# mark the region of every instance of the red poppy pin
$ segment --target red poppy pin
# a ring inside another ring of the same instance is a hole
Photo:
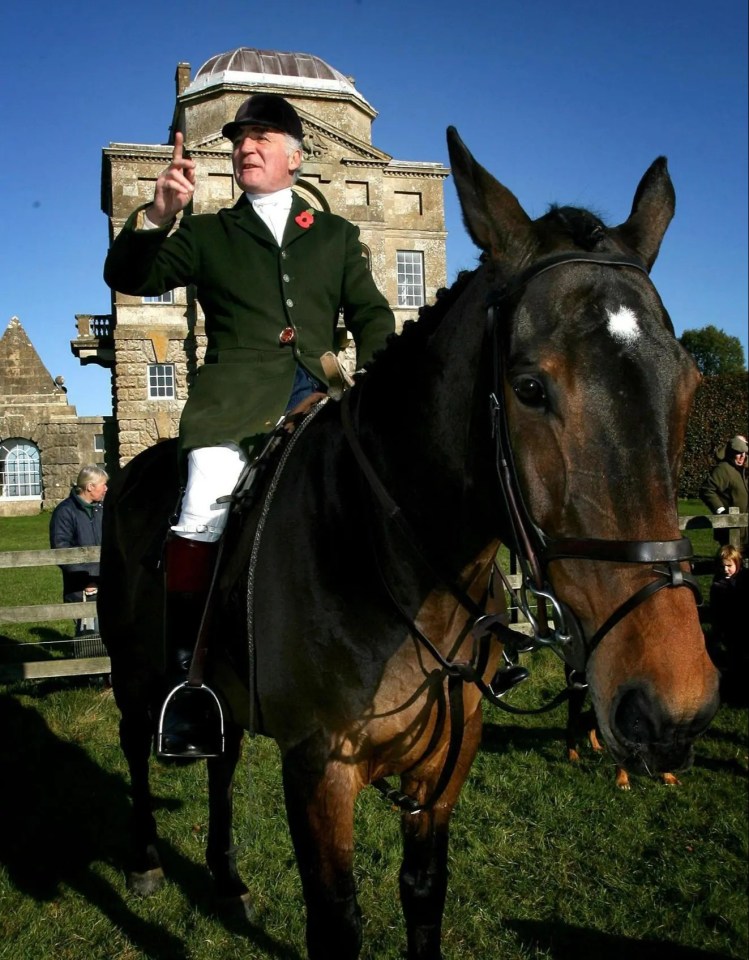
[[[295,222],[302,228],[307,229],[314,224],[314,212],[312,209],[308,209],[298,214],[295,218]]]

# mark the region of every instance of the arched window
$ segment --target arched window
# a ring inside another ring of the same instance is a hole
[[[41,497],[41,467],[39,450],[34,443],[20,439],[9,439],[0,443],[0,499],[37,499]]]

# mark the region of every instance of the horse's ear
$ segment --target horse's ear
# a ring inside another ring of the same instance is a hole
[[[508,261],[516,267],[522,263],[533,243],[532,222],[520,205],[516,197],[476,161],[464,144],[454,127],[450,126],[447,130],[447,141],[451,167],[462,211],[464,223],[474,243],[496,260],[502,262]]]
[[[614,229],[628,247],[636,251],[650,270],[656,260],[663,237],[675,211],[675,192],[667,168],[667,161],[665,157],[659,157],[651,165],[639,183],[633,202],[631,213],[627,220]]]

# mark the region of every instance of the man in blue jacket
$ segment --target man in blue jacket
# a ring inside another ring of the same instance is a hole
[[[68,497],[57,505],[51,516],[49,534],[51,548],[66,548],[101,545],[103,500],[106,494],[108,477],[106,471],[91,463],[81,469]],[[75,563],[61,565],[63,577],[63,602],[81,602],[85,593],[95,593],[98,585],[99,563]]]

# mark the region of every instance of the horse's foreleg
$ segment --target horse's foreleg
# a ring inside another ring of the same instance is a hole
[[[356,960],[361,950],[361,919],[353,874],[353,810],[356,791],[352,784],[352,770],[339,763],[319,761],[320,745],[305,743],[291,751],[283,758],[283,780],[288,820],[301,878],[307,914],[306,938],[309,960]]]
[[[448,879],[447,859],[449,822],[453,807],[475,756],[481,733],[481,713],[479,708],[467,721],[462,750],[452,778],[446,790],[433,809],[417,814],[403,813],[401,820],[403,843],[403,859],[400,874],[400,896],[406,924],[408,944],[408,960],[441,960],[441,930]],[[402,778],[402,786],[405,793],[420,796],[426,803],[440,771],[436,768],[428,779],[416,780],[410,776]]]
[[[440,806],[440,810],[413,814],[403,813],[402,818],[403,858],[400,874],[400,896],[406,924],[409,960],[438,960],[442,956],[440,947],[442,918],[447,890],[447,863],[449,811]]]
[[[164,883],[164,875],[157,848],[157,833],[149,782],[149,762],[153,733],[152,724],[148,711],[123,711],[119,730],[121,747],[129,769],[132,800],[132,845],[134,856],[133,866],[128,876],[128,887],[141,896],[152,895]]]
[[[239,875],[236,865],[236,852],[233,841],[233,787],[234,775],[241,753],[243,729],[233,724],[227,724],[225,730],[225,741],[223,755],[207,760],[208,779],[209,823],[206,853],[206,861],[215,882],[217,896],[224,906],[237,911],[248,920],[253,921],[255,916],[249,891]]]

